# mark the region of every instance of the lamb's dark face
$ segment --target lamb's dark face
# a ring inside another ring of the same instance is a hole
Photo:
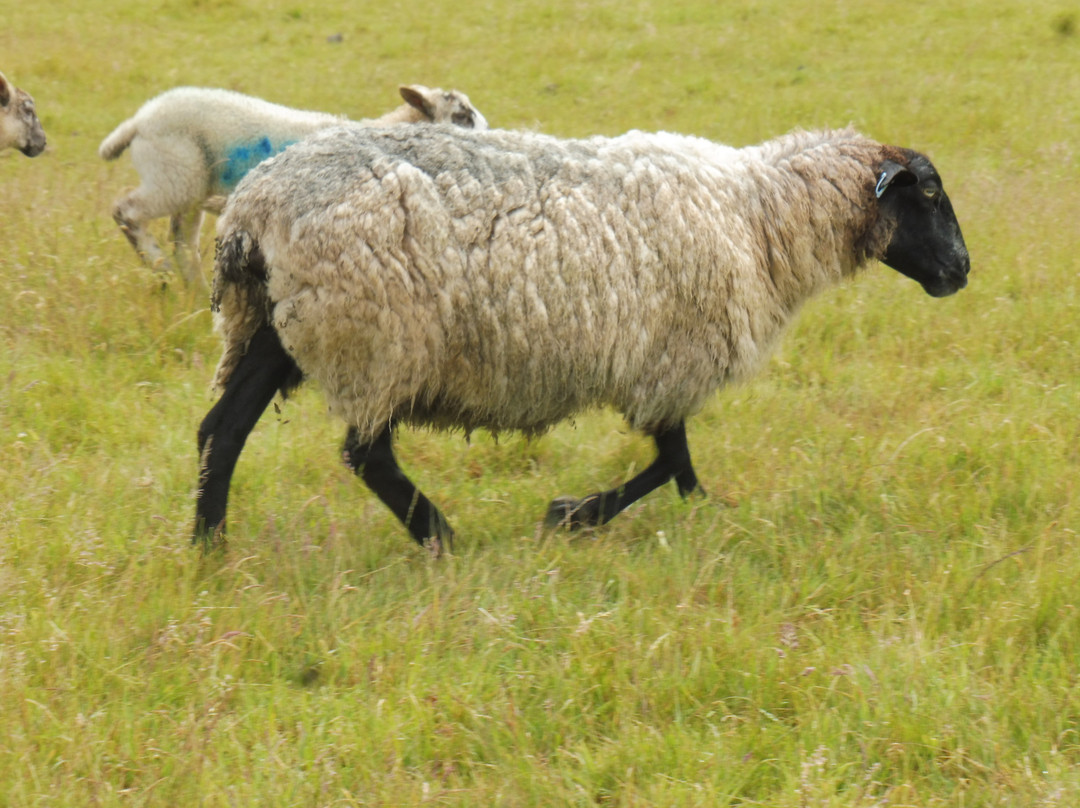
[[[927,293],[935,297],[948,296],[965,287],[970,267],[970,259],[957,219],[936,170],[926,157],[915,152],[907,152],[911,159],[906,167],[887,160],[880,168],[877,192],[883,217],[897,223],[881,261],[890,267],[919,282]]]

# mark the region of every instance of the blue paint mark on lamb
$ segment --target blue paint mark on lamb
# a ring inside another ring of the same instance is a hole
[[[264,136],[258,140],[227,148],[225,161],[219,166],[219,172],[218,183],[223,190],[231,192],[245,175],[258,164],[282,151],[298,141],[292,139],[274,144],[269,137]]]

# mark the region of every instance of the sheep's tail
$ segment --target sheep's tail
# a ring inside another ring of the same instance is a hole
[[[247,231],[237,230],[217,241],[211,306],[216,326],[224,338],[224,350],[216,370],[213,384],[215,388],[222,389],[246,352],[250,340],[260,328],[270,322],[270,303],[266,288],[267,271],[264,257],[257,242]]]
[[[137,133],[137,127],[135,118],[129,118],[116,127],[101,143],[98,150],[99,156],[105,160],[113,160],[120,156],[133,140]]]

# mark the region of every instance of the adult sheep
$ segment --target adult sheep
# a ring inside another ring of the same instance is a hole
[[[9,148],[14,148],[31,158],[40,154],[46,147],[46,135],[36,112],[34,100],[29,94],[12,84],[4,75],[0,72],[0,151]]]
[[[320,383],[333,411],[349,423],[344,459],[421,543],[447,544],[453,533],[440,511],[401,472],[391,447],[395,424],[537,433],[587,407],[609,405],[656,442],[657,459],[639,474],[614,490],[552,501],[546,520],[575,527],[599,525],[671,478],[684,496],[698,487],[683,423],[718,387],[753,373],[804,300],[876,259],[916,280],[935,298],[964,288],[971,262],[949,200],[930,159],[914,151],[880,144],[851,130],[791,133],[757,146],[735,149],[665,132],[573,141],[512,131],[473,132],[436,127],[405,131],[338,129],[318,134],[252,171],[236,190],[220,220],[213,300],[225,345],[215,380],[224,392],[200,425],[198,439],[201,465],[195,538],[209,539],[223,529],[231,475],[246,438],[272,397],[310,376]]]
[[[199,235],[204,211],[219,213],[225,198],[251,167],[318,130],[349,123],[338,115],[294,109],[228,90],[178,86],[151,99],[103,140],[98,153],[105,160],[115,160],[130,146],[134,165],[140,176],[140,185],[117,200],[113,210],[114,219],[142,259],[155,270],[168,271],[173,267],[146,226],[152,220],[169,216],[175,259],[189,282],[200,277]],[[446,122],[469,128],[487,129],[487,122],[464,93],[408,84],[398,89],[405,103],[379,118],[356,121],[355,125],[388,126],[399,123]]]

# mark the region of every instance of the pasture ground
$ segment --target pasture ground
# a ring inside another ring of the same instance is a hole
[[[1062,0],[927,3],[667,0],[354,4],[235,0],[48,0],[9,7],[0,30],[0,70],[34,95],[51,144],[41,157],[0,156],[0,803],[13,806],[345,806],[354,805],[899,807],[1080,805],[1079,404],[1080,16]],[[306,390],[263,418],[237,468],[227,550],[203,558],[188,545],[196,477],[195,428],[212,401],[208,386],[218,350],[203,292],[163,284],[142,267],[110,218],[111,201],[136,179],[128,159],[101,163],[97,143],[152,94],[180,84],[229,87],[283,103],[362,117],[391,109],[401,82],[463,88],[493,124],[570,136],[665,128],[744,146],[797,127],[855,125],[871,136],[929,152],[942,174],[969,241],[973,266],[969,289],[940,302],[881,265],[809,304],[760,378],[719,395],[689,426],[691,449],[708,497],[682,503],[669,485],[596,534],[540,536],[535,527],[550,497],[608,487],[649,461],[652,447],[609,413],[590,413],[536,441],[403,432],[401,462],[443,508],[460,535],[455,555],[433,563],[336,459],[344,427],[328,418],[317,390]]]

